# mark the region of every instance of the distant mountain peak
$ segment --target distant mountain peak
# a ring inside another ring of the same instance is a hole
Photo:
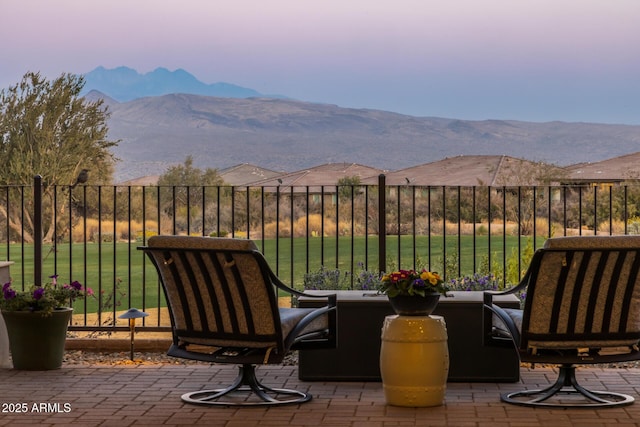
[[[104,105],[110,107],[119,103],[119,102],[105,94],[99,91],[95,90],[91,90],[83,95],[84,99],[89,102],[95,102],[99,100],[103,101]]]
[[[163,67],[159,67],[148,73],[142,74],[131,68],[124,66],[108,69],[102,66],[98,67],[84,75],[85,83],[83,94],[96,90],[120,102],[125,102],[144,97],[164,95],[174,93],[180,93],[231,98],[245,98],[266,96],[254,90],[223,82],[211,84],[205,84],[184,69],[178,69],[171,71]]]

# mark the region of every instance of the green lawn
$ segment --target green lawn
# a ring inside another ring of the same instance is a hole
[[[49,244],[43,247],[43,274],[46,280],[49,275],[57,273],[62,281],[77,280],[93,289],[100,300],[89,299],[86,304],[86,312],[96,312],[99,302],[105,311],[122,310],[130,307],[147,308],[164,305],[154,269],[137,248],[137,243],[73,244],[71,252],[69,244],[59,244],[54,252]],[[295,287],[302,288],[304,274],[308,271],[316,271],[322,264],[327,268],[358,272],[364,264],[370,270],[378,270],[378,237],[366,237],[286,238],[255,241],[263,251],[272,268],[285,283],[293,283]],[[446,248],[446,257],[460,260],[459,268],[461,275],[474,273],[474,247],[476,270],[489,251],[489,236],[461,236],[430,236],[417,236],[414,243],[413,236],[403,236],[398,243],[398,236],[389,236],[387,240],[387,269],[398,267],[398,257],[402,268],[413,268],[415,259],[419,266],[426,266],[433,271],[444,272],[443,248]],[[33,246],[25,245],[23,255],[20,245],[12,245],[0,249],[0,259],[9,259],[15,262],[11,269],[11,274],[16,287],[20,287],[22,283],[33,284]],[[492,263],[503,266],[504,247],[508,256],[519,249],[524,249],[530,239],[511,236],[493,236],[490,242]],[[114,307],[109,303],[113,294],[119,304]],[[85,310],[84,303],[75,309]],[[538,240],[537,247],[542,244],[543,240]]]

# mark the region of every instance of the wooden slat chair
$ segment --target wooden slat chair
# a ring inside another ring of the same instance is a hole
[[[640,359],[638,344],[640,339],[640,236],[580,236],[548,239],[543,247],[536,251],[520,285],[503,292],[485,292],[484,328],[486,345],[515,344],[522,362],[559,365],[559,374],[555,383],[548,388],[507,393],[501,396],[502,401],[525,406],[600,407],[627,405],[633,403],[634,398],[629,395],[605,391],[590,391],[577,382],[574,365],[623,362]],[[500,308],[492,303],[492,297],[497,294],[524,292],[526,296],[523,310]]]
[[[173,342],[167,354],[175,357],[215,363],[235,364],[239,366],[239,374],[232,384],[225,388],[192,392],[182,395],[182,400],[189,403],[216,405],[268,405],[302,403],[312,398],[309,393],[295,390],[267,387],[258,380],[255,373],[255,365],[280,364],[290,350],[301,348],[334,348],[336,344],[336,295],[323,296],[328,304],[320,308],[278,308],[277,291],[299,296],[304,294],[283,284],[270,269],[264,257],[251,240],[184,236],[155,236],[150,238],[146,247],[141,247],[156,268],[165,294],[172,323]]]

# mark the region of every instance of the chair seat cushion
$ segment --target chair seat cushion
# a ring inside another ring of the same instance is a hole
[[[638,340],[613,340],[609,339],[605,340],[582,340],[560,341],[547,340],[539,341],[531,339],[529,342],[529,348],[541,349],[568,350],[588,348],[615,348],[620,347],[627,348],[638,344]],[[509,316],[514,323],[518,331],[522,332],[523,310],[505,308],[504,310]],[[501,336],[508,336],[510,335],[508,330],[498,316],[494,316],[494,330]]]
[[[504,308],[504,310],[509,316],[514,323],[518,331],[522,331],[523,310],[518,309]]]
[[[529,340],[529,344],[530,348],[541,349],[570,350],[573,349],[581,349],[606,348],[631,347],[638,344],[638,340],[599,340],[595,339],[593,340],[571,341],[551,341],[545,340],[543,341]]]
[[[315,308],[279,308],[279,312],[282,326],[283,337],[286,341],[298,323],[305,317],[316,310]],[[328,316],[327,314],[323,314],[316,317],[307,325],[301,329],[296,331],[296,338],[310,333],[326,331],[329,327]]]
[[[294,330],[297,338],[298,337],[312,333],[322,333],[328,330],[329,326],[328,315],[325,313],[314,318],[304,327],[298,330],[295,329],[297,325],[303,318],[317,310],[316,308],[279,308],[279,312],[281,320],[283,338],[285,342],[290,335]],[[260,347],[264,348],[273,347],[275,343],[267,341],[262,343],[253,341],[212,339],[203,334],[202,336],[189,336],[178,333],[179,340],[184,343],[226,347]]]
[[[493,330],[492,334],[497,337],[508,338],[513,338],[511,333],[508,328],[501,316],[494,314],[493,317]],[[502,311],[508,315],[515,325],[518,332],[522,330],[522,323],[523,311],[519,309],[502,308]]]

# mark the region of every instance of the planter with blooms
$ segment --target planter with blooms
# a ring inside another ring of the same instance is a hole
[[[449,289],[438,273],[428,271],[424,269],[420,271],[412,270],[401,270],[391,273],[382,276],[379,291],[390,297],[394,297],[399,295],[424,297],[425,295],[434,293],[441,294],[445,294]]]
[[[394,311],[400,315],[424,316],[431,314],[437,305],[440,295],[444,294],[448,291],[448,287],[438,273],[428,271],[424,269],[420,271],[412,270],[401,270],[388,274],[382,276],[379,289],[380,292],[387,295]]]
[[[2,298],[0,298],[0,311],[4,313],[17,311],[36,312],[46,316],[51,314],[54,310],[64,308],[70,307],[74,301],[94,294],[90,288],[85,289],[81,283],[75,281],[70,284],[63,284],[61,285],[57,283],[57,275],[50,276],[51,282],[42,286],[32,286],[28,291],[17,291],[12,288],[11,282],[5,283],[2,289]]]
[[[57,276],[51,276],[51,282],[43,286],[34,286],[30,289],[25,291],[17,291],[12,288],[11,283],[4,284],[0,298],[0,310],[6,326],[13,367],[17,369],[28,370],[45,370],[61,368],[63,358],[67,328],[70,322],[73,311],[71,307],[73,301],[93,294],[92,289],[85,288],[77,281],[70,284],[57,284]]]

